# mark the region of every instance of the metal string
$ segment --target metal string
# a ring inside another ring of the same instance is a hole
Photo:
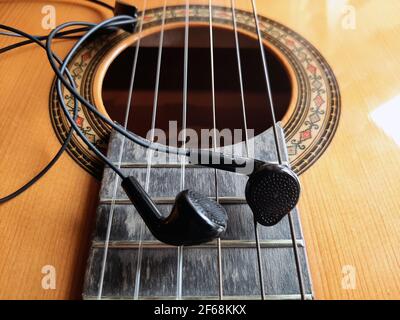
[[[236,9],[235,11],[236,4],[235,0],[231,0],[231,5],[233,21],[235,40],[236,53],[237,59],[239,78],[241,96],[241,100],[243,116],[245,131],[245,145],[247,157],[249,157],[249,148],[248,146],[249,142],[247,120],[246,107],[244,95],[244,89],[242,67],[238,31],[236,13]],[[258,223],[254,218],[254,228],[256,244],[257,255],[258,271],[259,275],[260,287],[261,299],[265,301],[264,275],[263,266],[261,256],[261,251],[259,234]]]
[[[211,75],[212,97],[213,121],[214,134],[213,139],[213,148],[216,153],[217,149],[217,137],[216,132],[217,128],[216,117],[216,107],[215,84],[215,79],[214,56],[214,47],[213,24],[213,16],[212,5],[211,0],[209,0],[209,22],[210,46],[211,68]],[[221,240],[219,237],[217,240],[218,263],[219,287],[219,299],[223,301],[223,289],[222,266],[222,259]],[[214,170],[215,180],[215,188],[216,202],[219,203],[218,177],[218,170],[216,169]]]
[[[273,102],[272,93],[269,74],[267,61],[263,45],[257,10],[255,0],[251,0],[253,9],[253,13],[255,21],[257,33],[258,40],[261,53],[264,72],[266,83],[271,115],[273,122],[273,126],[275,142],[279,164],[283,164],[282,160],[280,147],[279,142],[279,138],[277,130],[277,124],[275,116],[275,110]],[[288,215],[290,231],[292,240],[295,260],[297,276],[299,284],[301,299],[304,300],[305,298],[305,289],[302,268],[299,256],[297,245],[297,239],[294,224],[291,212]]]
[[[159,90],[161,70],[162,56],[163,52],[164,34],[165,28],[166,10],[167,0],[164,0],[163,8],[163,12],[160,37],[159,42],[157,62],[157,69],[156,74],[154,94],[152,114],[151,130],[151,134],[150,141],[154,143],[157,114],[159,94]],[[139,234],[138,252],[138,256],[136,270],[135,284],[134,299],[137,300],[139,299],[140,284],[141,276],[141,269],[143,253],[143,224],[141,224]],[[146,175],[145,190],[148,194],[150,187],[150,180],[154,150],[148,150]]]
[[[102,259],[99,287],[97,298],[98,300],[102,299],[103,288],[104,284],[104,279],[110,239],[113,217],[116,204],[116,196],[118,188],[119,182],[119,176],[116,175],[115,179],[115,183],[113,187],[112,203],[111,203],[107,227],[106,236],[105,247]],[[141,40],[139,36],[136,46],[129,87],[129,91],[127,104],[125,112],[124,124],[124,128],[127,129],[131,107],[132,101],[133,91],[136,74],[138,58]],[[121,168],[123,153],[124,148],[126,139],[123,135],[121,147],[118,158],[118,168]],[[148,0],[144,0],[143,9],[141,20],[139,28],[139,35],[140,35],[143,27],[143,23],[147,1]]]
[[[269,103],[271,116],[273,124],[273,130],[274,134],[275,144],[277,151],[278,163],[282,164],[281,152],[280,148],[278,131],[277,130],[277,123],[275,115],[275,110],[273,102],[272,93],[269,75],[267,61],[263,45],[261,33],[260,29],[258,15],[255,0],[251,0],[253,9],[253,14],[255,22],[257,33],[258,40],[261,54],[263,67],[266,83]]]
[[[183,99],[182,122],[182,141],[183,139],[182,149],[186,151],[186,141],[187,119],[188,90],[188,70],[189,48],[189,12],[190,8],[189,4],[189,0],[185,0],[185,25],[184,48],[184,58],[183,93]],[[177,277],[177,289],[176,296],[177,300],[182,300],[182,281],[183,259],[183,253],[184,247],[180,246],[178,249]],[[185,190],[185,179],[186,157],[182,156],[181,159],[181,190]]]

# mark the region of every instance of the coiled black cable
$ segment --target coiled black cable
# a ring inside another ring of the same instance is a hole
[[[3,204],[14,199],[29,189],[45,175],[49,172],[52,167],[56,164],[62,155],[67,149],[73,135],[74,129],[72,126],[71,129],[61,147],[56,154],[46,166],[30,180],[15,191],[8,195],[0,198],[0,204]],[[0,29],[2,29],[11,32],[8,36],[13,36],[25,38],[26,40],[10,45],[0,49],[0,54],[3,54],[9,51],[34,43],[45,49],[44,45],[41,41],[47,40],[49,36],[33,36],[20,30],[4,25],[0,25]],[[86,27],[82,28],[72,29],[57,34],[56,39],[66,39],[68,35],[72,35],[90,30],[90,27]],[[88,0],[86,1],[94,3],[112,11],[115,9],[112,6],[99,0]],[[78,101],[74,96],[74,106],[73,119],[75,122],[78,114],[77,109]],[[68,70],[66,72],[70,84],[75,87],[75,85],[71,76]],[[61,64],[60,59],[58,59]]]

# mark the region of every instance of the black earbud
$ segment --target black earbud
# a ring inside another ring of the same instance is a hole
[[[190,150],[189,158],[191,163],[226,171],[248,175],[249,179],[246,186],[245,194],[248,204],[252,210],[255,218],[257,222],[265,226],[272,226],[278,223],[289,213],[294,209],[299,200],[301,189],[300,183],[296,174],[289,168],[283,165],[265,162],[248,158],[229,156],[219,153],[212,152],[208,150]]]
[[[256,220],[261,224],[267,226],[273,226],[278,223],[295,208],[299,200],[301,188],[300,183],[295,173],[287,167],[282,165],[264,163],[263,165],[257,166],[255,171],[249,177],[246,187],[245,193],[247,202],[252,210]]]
[[[154,237],[163,242],[168,244],[177,246],[186,245],[196,245],[211,241],[220,237],[222,233],[226,230],[228,217],[224,208],[214,201],[196,192],[189,190],[182,191],[177,195],[173,209],[168,217],[163,217],[150,197],[134,177],[128,177],[123,179],[122,186],[128,196]]]

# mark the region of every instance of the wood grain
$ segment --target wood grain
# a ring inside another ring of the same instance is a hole
[[[399,203],[400,159],[399,146],[372,121],[369,114],[400,94],[400,47],[399,2],[395,0],[346,1],[356,9],[357,27],[354,31],[341,28],[341,8],[337,6],[345,1],[295,0],[258,0],[259,13],[290,27],[307,39],[325,56],[338,78],[342,96],[343,113],[337,134],[326,154],[302,176],[303,192],[300,207],[316,297],[320,299],[400,299],[399,251],[400,235]],[[97,201],[98,184],[66,155],[54,169],[36,186],[15,201],[0,207],[0,298],[37,298],[54,299],[79,298],[90,230]],[[15,189],[47,163],[59,146],[49,119],[48,100],[53,75],[41,49],[30,46],[1,56],[0,61],[0,154],[1,195],[5,194]],[[41,8],[49,1],[0,1],[0,20],[4,23],[38,34],[45,33],[41,26]],[[71,20],[99,21],[110,14],[77,0],[78,6],[72,5],[72,1],[53,1],[58,10],[58,23]],[[46,291],[41,288],[41,268],[49,263],[57,268],[57,290]],[[354,290],[343,290],[342,285],[342,267],[349,264],[356,268],[357,282]],[[71,43],[62,41],[57,47],[61,55],[66,53]],[[238,8],[250,10],[249,1],[237,0]],[[0,37],[0,46],[11,43],[12,39]],[[231,1],[215,1],[215,4],[229,6]],[[162,1],[150,0],[150,6],[157,7]],[[170,5],[184,2],[168,0]],[[194,0],[190,3],[205,3]]]

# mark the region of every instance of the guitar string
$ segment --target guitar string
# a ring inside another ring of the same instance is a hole
[[[116,204],[116,199],[120,176],[115,175],[115,183],[113,187],[112,202],[110,208],[107,226],[105,246],[102,259],[100,278],[97,300],[101,300],[103,291],[104,283],[104,279],[107,259],[112,226],[113,217]],[[136,44],[129,86],[129,91],[127,104],[125,112],[124,124],[124,128],[127,129],[131,107],[132,101],[132,96],[134,84],[136,76],[137,64],[141,40],[140,36]],[[122,137],[121,148],[118,157],[118,168],[121,169],[122,162],[123,152],[126,140],[125,136]],[[142,31],[144,18],[147,2],[147,0],[143,0],[143,10],[139,27],[139,36]]]
[[[236,12],[236,4],[235,0],[231,0],[231,5],[233,25],[234,29],[235,40],[236,54],[238,67],[239,81],[240,85],[241,101],[242,109],[245,131],[245,145],[247,157],[249,157],[249,142],[247,120],[246,105],[245,101],[244,92],[244,87],[242,67],[239,39],[238,34],[238,30]],[[260,289],[261,299],[265,300],[264,272],[261,256],[261,251],[259,234],[258,223],[254,218],[254,229],[256,244],[257,259],[258,269],[258,273],[260,285]]]
[[[213,19],[212,0],[209,0],[209,21],[210,49],[211,71],[211,76],[212,98],[213,122],[214,135],[213,138],[213,148],[215,153],[217,150],[217,137],[216,132],[217,128],[216,115],[216,106],[215,83],[215,79],[214,56],[214,44],[213,23]],[[219,294],[219,299],[223,301],[223,289],[222,266],[222,257],[221,240],[219,237],[217,240],[218,270],[218,274]],[[216,202],[219,203],[218,173],[217,169],[214,170],[215,186],[215,190]]]
[[[157,64],[153,105],[151,125],[150,141],[154,143],[155,136],[155,132],[158,106],[160,81],[161,69],[163,50],[165,27],[166,14],[167,0],[164,0],[163,7],[163,11],[161,29],[158,49]],[[144,228],[143,224],[140,224],[138,250],[135,281],[134,300],[139,300],[140,287],[141,273],[143,253],[143,240]],[[154,154],[154,150],[148,150],[146,175],[145,190],[149,194],[151,172],[152,166],[152,162]]]
[[[260,52],[261,50],[261,55],[264,72],[268,96],[268,101],[270,106],[270,110],[273,123],[273,127],[275,143],[279,164],[283,163],[282,159],[282,155],[279,142],[279,138],[277,128],[277,124],[275,116],[275,110],[273,101],[272,94],[270,79],[268,70],[268,66],[266,56],[263,45],[262,38],[259,21],[255,0],[251,0],[256,28],[259,46]],[[301,298],[303,301],[305,298],[305,289],[302,268],[299,255],[297,244],[297,238],[293,219],[291,213],[289,213],[288,216],[290,230],[293,247],[296,269],[300,292]]]
[[[189,49],[189,21],[190,9],[189,0],[185,0],[185,24],[184,47],[184,64],[183,87],[183,99],[182,122],[182,149],[186,151],[187,115],[188,91],[188,71]],[[183,257],[183,253],[184,247],[180,246],[178,249],[177,274],[177,291],[176,296],[177,300],[182,300],[182,285]],[[185,179],[186,157],[181,157],[181,190],[184,190],[185,186]]]

